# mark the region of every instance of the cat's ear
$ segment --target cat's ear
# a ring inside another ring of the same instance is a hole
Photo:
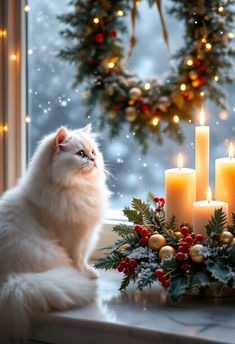
[[[55,147],[57,151],[60,146],[60,144],[62,144],[68,135],[68,133],[65,127],[62,127],[58,129],[56,133],[55,140]]]
[[[92,126],[90,122],[89,124],[84,127],[80,129],[81,131],[86,133],[87,134],[91,134],[92,130]]]

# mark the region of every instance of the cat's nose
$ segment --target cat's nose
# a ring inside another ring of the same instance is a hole
[[[90,156],[90,160],[94,162],[95,164],[96,158],[94,156]]]

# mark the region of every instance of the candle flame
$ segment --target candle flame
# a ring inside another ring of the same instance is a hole
[[[232,160],[234,156],[234,149],[233,144],[231,141],[229,148],[229,156],[230,160]]]
[[[207,199],[208,203],[210,203],[212,198],[212,192],[210,187],[208,187],[207,192]]]
[[[205,123],[205,115],[203,107],[202,106],[199,117],[200,122],[201,123],[199,124],[203,126]]]
[[[183,157],[181,153],[180,153],[178,157],[178,168],[181,170],[183,166]]]

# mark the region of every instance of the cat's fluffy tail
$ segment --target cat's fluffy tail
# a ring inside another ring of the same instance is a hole
[[[30,332],[30,318],[33,313],[38,312],[47,312],[51,310],[64,310],[72,307],[81,306],[89,302],[94,298],[95,292],[95,282],[91,280],[71,267],[65,267],[44,272],[36,273],[29,273],[11,274],[0,289],[0,343],[6,343],[6,339],[10,337],[17,338],[27,337]]]

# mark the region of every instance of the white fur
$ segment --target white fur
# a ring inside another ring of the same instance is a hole
[[[29,334],[30,322],[30,315],[34,312],[46,312],[53,309],[62,310],[72,307],[80,306],[93,299],[95,292],[95,283],[87,277],[96,278],[95,270],[88,266],[87,260],[96,242],[99,228],[103,218],[109,195],[105,182],[105,174],[102,156],[89,126],[72,132],[62,128],[42,140],[29,166],[27,173],[17,186],[5,193],[0,201],[0,337],[7,333],[14,337],[21,337]],[[86,153],[82,158],[76,153],[82,150]]]

